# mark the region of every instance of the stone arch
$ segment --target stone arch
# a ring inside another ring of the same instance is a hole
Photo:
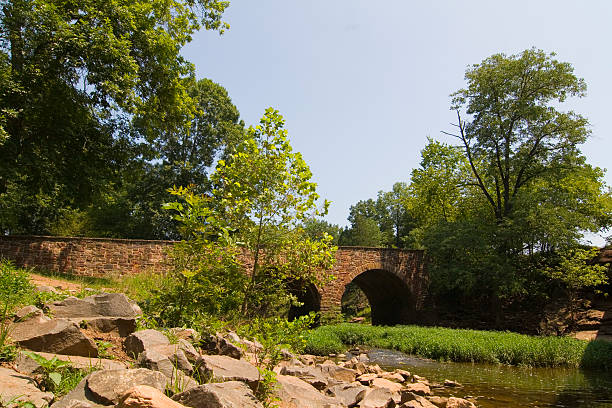
[[[365,294],[370,304],[372,320],[372,325],[392,325],[408,323],[414,321],[415,315],[415,302],[413,294],[407,284],[399,277],[395,274],[385,269],[379,268],[368,269],[354,277],[350,282],[355,283]]]
[[[303,304],[300,306],[290,306],[288,314],[288,319],[291,321],[301,316],[309,314],[311,312],[320,312],[321,308],[321,295],[317,287],[313,283],[303,284],[299,284],[295,283],[290,286],[290,293],[297,297],[298,301]]]

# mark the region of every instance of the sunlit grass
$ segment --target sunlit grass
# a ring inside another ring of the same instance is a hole
[[[360,345],[371,347],[397,350],[405,353],[443,361],[489,363],[540,367],[577,367],[612,370],[612,343],[603,341],[587,342],[566,337],[537,337],[508,332],[486,331],[410,326],[385,327],[348,324],[340,324],[332,326],[323,326],[311,331],[307,337],[306,351],[313,354],[321,354],[338,353],[346,350],[347,346]]]

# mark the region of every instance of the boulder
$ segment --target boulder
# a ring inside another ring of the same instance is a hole
[[[396,405],[393,392],[385,388],[373,388],[368,391],[360,402],[359,401],[358,407],[363,408],[394,408]]]
[[[402,385],[401,385],[396,382],[391,381],[383,378],[375,378],[371,383],[371,387],[376,388],[381,388],[388,389],[390,392],[395,393],[399,393],[402,389]]]
[[[116,404],[122,395],[131,388],[137,385],[147,385],[157,389],[163,392],[168,382],[166,376],[159,372],[141,368],[142,369],[110,370],[102,370],[94,372],[89,375],[87,382],[87,388],[96,400],[106,405]]]
[[[411,400],[406,402],[401,405],[402,408],[438,408],[438,407],[424,397],[412,394],[415,398]]]
[[[115,360],[65,355],[40,352],[36,353],[48,360],[55,358],[62,361],[69,361],[72,367],[83,369],[95,368],[104,369],[124,369],[128,367],[125,363]],[[29,357],[23,354],[19,354],[14,363],[15,369],[21,373],[29,375],[38,372],[40,365]]]
[[[462,387],[462,385],[456,381],[445,379],[443,383],[444,386],[447,387],[454,388],[458,388]]]
[[[204,334],[200,340],[200,345],[203,350],[209,354],[218,355],[228,356],[236,359],[240,359],[243,355],[243,350],[225,338],[218,334],[210,334],[206,335]]]
[[[134,356],[137,356],[146,350],[155,346],[166,345],[171,345],[168,339],[162,332],[152,329],[146,329],[130,334],[124,341],[124,347],[127,353]]]
[[[419,395],[424,396],[431,395],[432,393],[429,386],[425,383],[417,382],[418,383],[413,383],[405,385],[404,389],[406,392],[410,392]]]
[[[115,317],[130,317],[135,318],[143,313],[138,306],[129,300],[125,294],[119,293],[103,293],[79,299],[75,297],[69,297],[61,301],[50,302],[46,305],[49,309],[53,316],[60,318],[77,318],[106,317],[110,316]]]
[[[354,370],[347,368],[341,367],[332,362],[331,364],[323,364],[315,366],[320,369],[323,375],[338,381],[350,383],[354,381],[358,373]]]
[[[260,352],[263,348],[262,344],[256,341],[252,341],[239,337],[235,332],[229,331],[224,337],[232,343],[242,349],[243,347],[247,349],[245,350],[250,353],[256,353]]]
[[[446,406],[446,408],[476,408],[476,405],[469,401],[465,399],[453,397],[449,397]]]
[[[367,373],[368,374],[363,374],[357,377],[357,381],[361,382],[364,385],[369,385],[371,381],[379,377],[378,376],[377,374]]]
[[[57,319],[49,320],[44,317],[36,317],[14,324],[11,334],[11,338],[20,346],[29,350],[68,355],[72,355],[90,357],[96,357],[98,352],[95,342],[84,335],[76,324],[66,319]]]
[[[39,318],[44,316],[43,311],[35,306],[29,305],[20,309],[14,313],[14,321],[17,322],[23,321],[33,317],[37,317]],[[49,318],[44,320],[50,320]]]
[[[52,405],[51,408],[86,408],[91,407],[96,408],[107,407],[108,405],[103,404],[98,400],[94,396],[87,387],[87,382],[90,375],[88,375],[72,390]]]
[[[125,337],[134,332],[137,326],[135,317],[90,317],[84,319],[80,317],[78,318],[71,318],[69,319],[82,326],[84,324],[87,328],[104,333],[109,333],[113,332],[118,334],[121,337]]]
[[[388,373],[388,372],[381,375],[381,378],[391,381],[401,383],[405,381],[405,377],[401,374],[396,372]]]
[[[5,406],[1,403],[15,399],[15,401],[28,401],[32,403],[38,408],[47,407],[54,397],[53,393],[43,392],[37,388],[36,383],[33,379],[8,368],[0,367],[0,406]]]
[[[119,400],[119,401],[115,408],[185,408],[185,406],[171,399],[155,388],[144,385],[140,385],[129,389]]]
[[[185,340],[191,343],[197,342],[200,338],[200,334],[196,330],[189,328],[170,328],[169,331],[180,340]]]
[[[345,406],[353,406],[362,400],[369,388],[364,386],[359,383],[355,382],[350,384],[342,384],[336,385],[329,387],[326,391],[327,395],[334,397]]]
[[[214,383],[202,385],[180,393],[173,396],[173,400],[191,408],[264,408],[254,395],[252,391],[246,384],[236,381],[229,381],[222,383]]]
[[[236,359],[226,356],[202,355],[195,364],[203,381],[213,380],[220,381],[239,381],[247,383],[253,389],[256,387],[260,379],[259,371],[256,367],[245,361]]]
[[[285,375],[297,377],[311,385],[317,389],[322,390],[329,386],[329,379],[324,376],[319,366],[286,366],[281,369],[280,374]]]
[[[37,292],[46,293],[59,293],[57,289],[51,286],[45,285],[38,285],[34,288]]]
[[[434,405],[439,408],[445,408],[447,404],[448,399],[447,397],[435,396],[430,396],[426,399]]]
[[[325,395],[316,390],[314,387],[299,378],[285,375],[277,375],[277,396],[285,403],[294,408],[341,408],[343,405],[339,400]]]
[[[168,376],[172,373],[172,371],[177,369],[191,375],[193,372],[193,367],[182,350],[179,345],[170,345],[160,345],[149,348],[139,355],[137,362],[139,366],[159,371]]]

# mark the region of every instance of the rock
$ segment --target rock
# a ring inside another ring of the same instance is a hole
[[[367,373],[369,374],[363,374],[357,377],[357,381],[361,382],[364,385],[369,385],[371,381],[379,377],[378,376],[377,374]]]
[[[402,397],[402,402],[403,402],[401,406],[403,408],[436,408],[438,407],[424,397],[413,394],[412,395],[412,399],[408,401],[404,402],[404,394]]]
[[[334,397],[345,406],[353,406],[362,400],[369,388],[364,386],[359,383],[352,383],[350,384],[341,384],[332,386],[327,389],[326,392],[329,396]]]
[[[90,375],[88,375],[71,391],[52,405],[51,408],[87,408],[92,407],[97,408],[109,406],[103,404],[98,400],[94,396],[87,387],[87,381]]]
[[[240,338],[235,332],[229,331],[225,336],[225,338],[235,345],[242,349],[241,345],[245,347],[247,352],[254,353],[258,353],[263,349],[263,345],[256,341],[251,341],[246,339]]]
[[[98,402],[108,405],[116,404],[121,396],[128,390],[137,385],[147,385],[157,389],[163,392],[168,381],[165,375],[159,372],[141,368],[139,369],[113,370],[102,370],[94,372],[89,375],[87,382],[87,388]]]
[[[201,348],[210,354],[228,356],[236,359],[240,359],[243,354],[243,350],[225,338],[217,334],[210,334],[201,337],[200,344]]]
[[[31,305],[23,307],[14,313],[14,321],[17,322],[24,321],[30,318],[37,317],[43,317],[44,315],[43,311],[35,306]],[[50,320],[49,318],[44,320]]]
[[[48,320],[43,317],[34,317],[23,322],[15,323],[11,333],[11,338],[19,345],[24,348],[34,351],[40,351],[52,353],[90,357],[97,357],[97,347],[93,340],[86,337],[80,330],[76,324],[66,319],[58,319]]]
[[[394,393],[398,393],[402,390],[402,386],[396,382],[391,381],[383,378],[374,378],[371,383],[371,387],[376,388],[383,388],[387,389],[391,392]]]
[[[447,397],[435,396],[430,396],[426,399],[434,405],[439,408],[445,408],[447,404],[448,399]]]
[[[357,362],[366,363],[368,363],[370,360],[367,354],[365,353],[360,353],[356,358]]]
[[[458,382],[446,379],[445,379],[443,384],[445,387],[458,388],[462,387],[463,386],[459,383]]]
[[[384,369],[383,371],[378,364],[373,364],[375,365],[370,365],[366,366],[367,370],[367,372],[376,374],[381,375],[384,373]]]
[[[449,397],[446,406],[446,408],[476,408],[476,405],[469,401],[465,399],[453,397]]]
[[[137,326],[135,317],[92,317],[84,319],[80,317],[78,318],[71,318],[69,319],[80,325],[85,324],[87,328],[104,333],[116,332],[120,337],[126,337],[135,331]]]
[[[278,383],[277,394],[281,401],[287,404],[293,408],[340,408],[344,405],[334,398],[324,395],[318,391],[311,385],[297,377],[284,375],[278,375],[277,378]]]
[[[50,360],[54,357],[62,361],[69,361],[72,367],[82,369],[96,368],[105,369],[123,369],[127,368],[126,364],[122,362],[114,360],[65,355],[40,352],[36,353],[48,360]],[[29,375],[37,372],[40,367],[41,366],[29,357],[23,354],[19,354],[14,363],[15,369],[21,373]]]
[[[176,336],[179,340],[184,340],[190,343],[194,343],[200,341],[200,334],[196,330],[189,328],[170,328],[169,331],[172,335]]]
[[[315,363],[315,357],[311,355],[301,355],[297,358],[305,365],[314,365]]]
[[[179,339],[178,345],[185,355],[188,361],[192,363],[195,363],[198,359],[200,357],[200,353],[196,349],[189,341],[181,339]]]
[[[57,289],[51,286],[45,285],[37,285],[35,288],[36,292],[49,293],[58,293]]]
[[[171,399],[155,388],[144,385],[140,385],[129,389],[119,400],[119,401],[115,408],[185,408],[185,406]]]
[[[186,356],[180,345],[176,344],[171,344],[169,345],[161,345],[152,347],[149,351],[154,351],[163,355],[167,357],[170,361],[174,367],[190,375],[193,373],[193,367]]]
[[[253,390],[259,382],[260,377],[259,372],[256,367],[245,361],[236,359],[226,356],[214,356],[202,355],[196,363],[196,366],[200,374],[201,378],[205,381],[212,379],[219,381],[241,381],[247,383]]]
[[[129,300],[125,294],[119,293],[103,293],[79,299],[75,297],[69,297],[61,301],[52,302],[46,305],[49,309],[52,315],[58,318],[74,318],[109,317],[136,317],[143,313],[139,307]]]
[[[151,370],[158,371],[165,375],[166,377],[171,378],[176,369],[173,364],[167,356],[153,349],[149,349],[141,353],[140,354],[136,362],[139,367],[146,368]]]
[[[395,372],[391,373],[385,373],[381,375],[381,378],[391,381],[397,382],[401,383],[405,381],[405,377],[402,374]]]
[[[393,392],[385,388],[375,388],[368,391],[358,405],[358,407],[363,408],[394,408],[396,405],[394,398]]]
[[[328,378],[324,376],[319,366],[286,366],[281,369],[280,375],[284,375],[293,376],[299,378],[319,390],[325,389],[329,384]]]
[[[412,377],[411,373],[405,370],[400,369],[396,369],[395,371],[394,369],[394,373],[397,373],[403,376],[405,381],[407,381],[411,379]]]
[[[189,407],[196,408],[263,408],[263,406],[257,399],[250,388],[242,382],[234,381],[228,381],[230,382],[205,384],[180,393],[173,396],[173,400]]]
[[[404,391],[409,392],[414,393],[414,394],[423,396],[430,395],[432,394],[429,386],[426,384],[419,382],[405,385]]]
[[[18,401],[30,401],[38,408],[47,407],[54,397],[53,393],[43,392],[37,388],[36,383],[33,379],[8,368],[0,367],[0,407],[2,401],[9,401],[15,398]]]
[[[124,342],[124,346],[127,353],[136,357],[146,349],[161,345],[169,345],[170,343],[167,337],[162,332],[151,329],[145,329],[147,330],[138,331],[127,336]]]
[[[350,383],[355,381],[355,379],[358,373],[354,370],[347,368],[342,367],[335,365],[332,361],[332,364],[323,364],[315,366],[320,369],[324,376],[326,376],[338,381]]]
[[[424,377],[419,376],[415,374],[412,377],[415,382],[428,382],[428,380]]]

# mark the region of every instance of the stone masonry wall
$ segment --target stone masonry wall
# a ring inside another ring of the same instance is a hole
[[[33,236],[0,236],[0,257],[11,259],[20,267],[37,267],[84,276],[102,277],[112,275],[122,275],[133,274],[150,271],[159,272],[165,269],[165,251],[172,245],[172,241],[127,240],[123,239],[79,238]]]

